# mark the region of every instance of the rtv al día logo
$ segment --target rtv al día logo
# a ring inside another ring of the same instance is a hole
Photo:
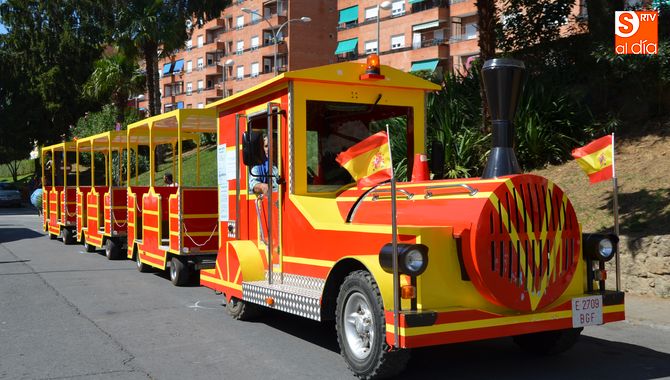
[[[658,54],[658,19],[659,15],[658,11],[615,11],[615,50],[616,54]]]

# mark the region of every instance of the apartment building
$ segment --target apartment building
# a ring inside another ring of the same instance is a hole
[[[461,61],[477,54],[476,11],[475,0],[393,0],[386,2],[374,0],[338,0],[338,45],[334,53],[339,61],[355,60],[362,61],[371,53],[378,53],[382,63],[404,71],[431,70],[447,70],[452,68],[454,60]]]
[[[381,63],[405,71],[417,71],[421,70],[442,71],[452,70],[462,72],[468,69],[473,59],[479,55],[476,0],[392,0],[388,1],[376,0],[339,0],[337,5],[338,9],[338,44],[334,53],[338,61],[364,61],[369,54],[378,53]],[[572,17],[585,17],[585,0],[578,0],[573,8]],[[562,34],[570,33],[568,28],[562,28]]]
[[[192,36],[183,49],[159,63],[162,113],[179,108],[201,108],[209,103],[251,87],[282,72],[327,64],[335,62],[333,52],[337,45],[337,25],[338,13],[336,0],[235,0],[231,6],[225,9],[220,17],[194,28]]]

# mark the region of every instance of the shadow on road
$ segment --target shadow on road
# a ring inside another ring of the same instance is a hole
[[[0,229],[0,243],[5,243],[10,242],[27,239],[40,238],[44,237],[44,235],[33,230],[28,228],[15,227],[5,228],[4,227]]]
[[[37,218],[38,214],[37,209],[36,209],[32,207],[22,207],[20,208],[0,208],[0,215],[35,215]]]
[[[578,344],[566,353],[554,356],[538,356],[523,352],[514,344],[511,338],[503,338],[414,349],[406,370],[400,377],[410,374],[413,379],[422,376],[428,378],[481,379],[495,378],[524,379],[609,378],[622,378],[635,380],[670,377],[670,354],[657,351],[641,346],[586,336],[582,336]],[[333,352],[339,352],[334,322],[318,322],[276,311],[269,310],[255,323],[262,323],[304,340]]]

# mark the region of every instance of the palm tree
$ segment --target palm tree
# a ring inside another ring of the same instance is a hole
[[[230,4],[232,0],[140,0],[126,1],[116,0],[118,40],[123,51],[130,56],[143,57],[146,68],[146,87],[148,92],[149,112],[151,116],[160,113],[160,97],[158,63],[160,48],[160,56],[169,56],[176,50],[182,47],[189,35],[185,22],[194,18],[203,22],[220,16],[221,12]]]
[[[95,62],[93,72],[87,81],[84,85],[84,94],[96,100],[111,100],[112,104],[116,107],[116,120],[121,123],[124,119],[125,112],[129,96],[144,91],[145,77],[139,70],[139,66],[134,59],[129,58],[124,54],[119,52],[115,52],[107,55]]]

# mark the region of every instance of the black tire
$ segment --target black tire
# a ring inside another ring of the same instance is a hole
[[[341,286],[337,299],[336,316],[336,323],[337,337],[342,356],[352,372],[362,379],[373,379],[390,377],[399,373],[405,368],[411,352],[405,349],[397,350],[391,350],[386,341],[385,321],[383,303],[379,288],[371,274],[365,271],[355,271],[348,275]]]
[[[233,296],[230,301],[226,303],[226,312],[233,318],[237,320],[246,321],[253,320],[257,318],[261,315],[261,311],[260,306],[239,299]]]
[[[513,337],[514,342],[524,351],[538,355],[554,355],[566,351],[576,344],[579,338],[583,328],[570,328],[570,329],[547,331],[535,333],[520,335]]]
[[[87,242],[86,238],[84,236],[83,241],[83,243],[85,251],[89,253],[95,252],[96,248],[96,247],[91,244]]]
[[[116,239],[108,238],[105,243],[105,253],[108,260],[119,260],[121,257],[121,250],[117,240]]]
[[[176,256],[172,256],[169,271],[170,279],[173,285],[177,286],[181,286],[185,285],[189,282],[190,278],[190,270],[187,264],[180,258]]]
[[[136,253],[135,254],[135,258],[136,266],[139,272],[143,273],[147,273],[151,271],[151,267],[148,265],[142,262],[140,258],[139,252],[138,252]]]
[[[73,231],[68,228],[63,228],[62,232],[62,236],[63,242],[66,245],[71,245],[75,243],[75,238],[72,232]]]

